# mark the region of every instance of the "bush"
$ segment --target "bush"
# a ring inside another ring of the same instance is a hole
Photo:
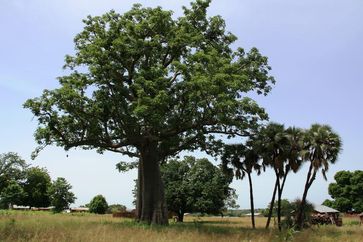
[[[111,204],[113,205],[109,205],[106,212],[107,214],[111,214],[119,212],[125,212],[126,210],[126,206],[119,204]]]
[[[92,213],[101,214],[105,214],[108,208],[108,204],[104,196],[100,195],[96,195],[91,201],[88,206],[89,206],[89,211]]]

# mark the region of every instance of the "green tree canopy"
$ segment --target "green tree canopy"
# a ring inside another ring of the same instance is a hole
[[[89,209],[90,212],[92,213],[101,214],[105,214],[108,208],[108,204],[104,196],[100,195],[96,195],[90,202],[88,205]]]
[[[45,168],[36,167],[32,167],[26,170],[26,172],[24,185],[24,189],[26,196],[25,204],[32,207],[46,207],[50,206],[50,200],[48,191],[51,185],[51,179],[48,172]]]
[[[74,147],[80,147],[86,149],[96,149],[100,152],[107,150],[139,158],[139,190],[137,206],[138,219],[150,223],[167,224],[167,213],[162,182],[160,178],[159,162],[184,150],[193,150],[198,148],[208,150],[221,142],[214,134],[223,134],[231,136],[244,135],[257,126],[258,122],[267,118],[263,108],[250,98],[247,93],[267,94],[275,80],[268,74],[270,68],[267,62],[267,57],[261,55],[255,47],[246,52],[243,48],[232,49],[231,45],[238,38],[226,30],[225,21],[219,16],[207,17],[207,9],[211,0],[195,0],[189,8],[183,7],[184,15],[173,19],[171,11],[166,11],[160,8],[143,8],[138,3],[128,12],[121,14],[111,11],[101,16],[88,16],[84,21],[84,29],[75,38],[75,55],[66,55],[64,67],[69,70],[69,74],[58,78],[61,87],[53,90],[45,90],[40,97],[27,100],[24,106],[30,109],[37,118],[39,124],[34,136],[39,145],[37,152],[49,144],[63,147],[67,150]]]
[[[9,208],[9,205],[24,205],[24,201],[25,195],[24,191],[21,185],[19,185],[16,181],[12,180],[8,184],[2,191],[0,194],[0,209],[5,209]]]
[[[24,160],[16,153],[12,152],[10,152],[6,153],[0,154],[0,193],[13,181],[22,182],[25,176],[25,171],[28,166]]]
[[[328,206],[328,203],[332,207],[342,212],[347,212],[353,210],[357,212],[363,212],[363,170],[357,170],[355,171],[340,171],[335,174],[334,178],[336,182],[330,183],[329,186],[329,193],[333,200],[328,200],[323,203]]]
[[[220,213],[223,208],[225,208],[226,203],[231,197],[233,198],[235,194],[233,189],[229,188],[232,178],[225,175],[220,168],[215,166],[205,158],[201,159],[197,159],[191,156],[187,156],[181,161],[174,159],[168,161],[161,166],[161,171],[163,182],[164,180],[166,198],[169,210],[175,212],[178,216],[178,221],[182,222],[184,213],[191,212],[210,213],[215,214]]]
[[[49,193],[51,202],[51,205],[54,206],[54,211],[56,212],[60,212],[64,210],[65,209],[69,208],[69,205],[74,202],[76,198],[73,192],[71,192],[72,186],[67,182],[65,178],[58,178],[54,181],[49,189]]]

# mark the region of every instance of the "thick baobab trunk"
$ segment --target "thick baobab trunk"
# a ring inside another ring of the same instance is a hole
[[[141,222],[145,222],[149,224],[155,224],[164,225],[168,224],[168,216],[166,204],[164,194],[164,186],[161,178],[159,162],[157,153],[153,146],[148,146],[140,151],[141,157],[139,161],[138,180],[137,205],[137,220]]]
[[[304,225],[305,216],[304,212],[308,191],[312,183],[315,179],[316,175],[316,171],[315,170],[312,175],[312,172],[313,166],[311,162],[308,173],[307,178],[305,185],[303,194],[301,202],[297,215],[296,221],[297,229],[302,229]]]
[[[143,171],[141,159],[139,160],[138,169],[138,174],[137,185],[136,208],[136,217],[139,222],[141,218],[142,207],[142,203],[143,199],[142,200],[143,186]]]
[[[278,180],[277,179],[275,185],[272,198],[270,204],[269,212],[267,222],[265,227],[266,229],[269,228],[270,222],[272,215],[274,203],[277,189],[278,184]]]
[[[248,175],[250,190],[250,202],[251,214],[252,226],[254,230],[255,228],[255,221],[254,210],[254,206],[253,189],[251,175],[250,173],[247,173]]]

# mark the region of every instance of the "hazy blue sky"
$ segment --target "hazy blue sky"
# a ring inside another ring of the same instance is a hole
[[[227,28],[239,38],[236,45],[248,49],[255,46],[268,58],[277,82],[269,97],[258,97],[259,104],[267,109],[271,120],[289,125],[294,125],[305,128],[316,122],[330,124],[343,138],[343,150],[336,165],[332,166],[328,174],[328,183],[319,176],[312,186],[308,197],[312,202],[319,203],[329,197],[327,189],[336,171],[344,169],[349,170],[363,169],[363,129],[362,98],[363,80],[363,0],[307,0],[303,1],[279,0],[236,0],[230,1],[214,0],[209,10],[210,15],[220,14],[226,21]],[[43,89],[51,89],[57,87],[56,77],[62,75],[62,67],[65,54],[73,54],[73,38],[82,28],[82,19],[89,14],[98,15],[112,9],[122,13],[130,9],[134,1],[110,0],[0,0],[0,153],[12,151],[17,152],[24,158],[36,166],[46,167],[53,179],[59,176],[65,177],[73,186],[73,190],[78,198],[76,205],[88,203],[95,194],[104,194],[110,203],[121,203],[131,207],[133,182],[137,172],[119,173],[114,169],[117,161],[129,159],[110,153],[101,156],[92,151],[75,150],[68,152],[69,158],[61,148],[49,147],[34,161],[30,161],[30,153],[36,146],[33,138],[36,122],[29,111],[23,109],[22,105],[26,99],[40,95]],[[264,207],[268,204],[272,191],[274,182],[272,173],[268,172],[254,179],[256,207]],[[307,166],[299,174],[288,176],[284,197],[292,199],[302,195]],[[168,1],[138,1],[146,6],[159,6],[173,10],[176,16],[181,15],[181,5],[189,5],[188,1]],[[242,207],[249,207],[247,180],[233,182],[239,196],[238,202]],[[196,153],[200,157],[204,157],[204,153]]]

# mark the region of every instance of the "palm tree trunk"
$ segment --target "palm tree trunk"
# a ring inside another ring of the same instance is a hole
[[[247,173],[248,175],[250,190],[250,202],[251,212],[251,216],[252,226],[254,230],[255,228],[255,223],[254,210],[254,206],[253,189],[251,175],[250,173]]]
[[[284,175],[283,180],[281,186],[279,180],[278,182],[278,206],[277,210],[278,224],[279,231],[281,231],[281,204],[282,194],[286,179],[288,173],[287,171]]]
[[[270,222],[272,215],[273,209],[276,193],[278,180],[276,180],[274,189],[272,199],[270,203],[270,205],[268,217],[267,222],[265,227],[266,229],[269,228]]]
[[[296,221],[297,229],[299,229],[299,230],[303,228],[305,218],[304,217],[304,210],[308,191],[311,185],[314,180],[316,175],[316,171],[313,172],[313,174],[312,174],[313,166],[312,162],[311,162],[307,176],[307,177],[306,181],[302,198],[298,212]]]
[[[277,214],[278,228],[280,232],[281,230],[281,198],[282,192],[280,184],[280,179],[277,173],[276,172],[277,186],[278,197],[277,202]]]

